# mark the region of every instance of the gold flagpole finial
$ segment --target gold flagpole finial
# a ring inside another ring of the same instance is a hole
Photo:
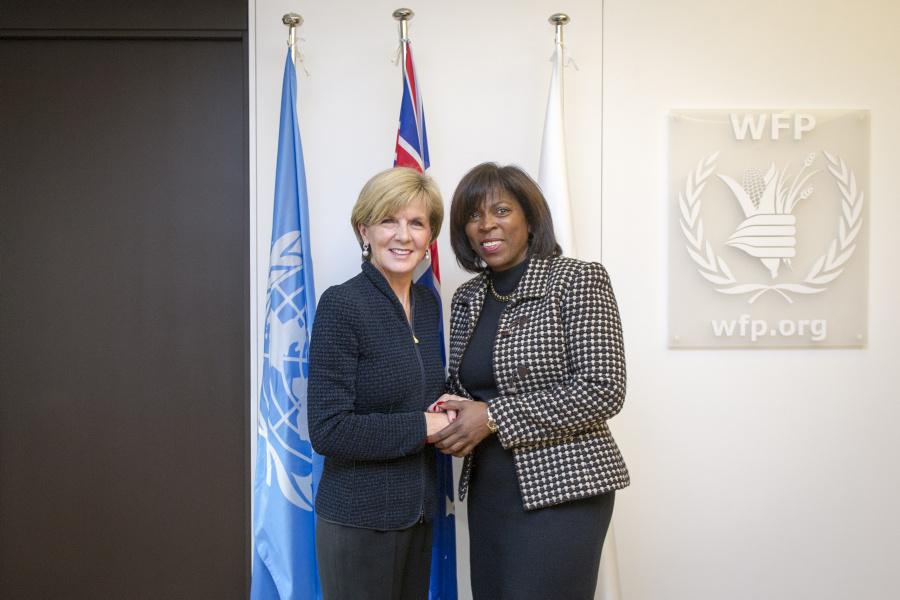
[[[408,8],[397,8],[392,14],[393,18],[400,22],[400,35],[401,41],[408,41],[408,21],[414,17],[414,12]]]
[[[296,30],[304,21],[301,15],[294,13],[288,13],[282,16],[282,20],[283,24],[289,27],[288,45],[292,50],[292,59],[296,67],[297,52],[296,43]]]
[[[294,13],[288,13],[282,16],[282,20],[283,24],[294,27],[302,25],[304,21],[301,15]]]
[[[548,21],[555,26],[556,43],[561,45],[563,40],[563,26],[569,23],[571,19],[566,13],[555,13],[549,17]]]

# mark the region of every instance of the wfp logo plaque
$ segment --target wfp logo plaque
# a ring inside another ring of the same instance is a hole
[[[309,370],[309,334],[312,324],[306,322],[303,264],[300,232],[295,230],[280,237],[272,246],[268,286],[269,296],[266,315],[258,426],[259,443],[265,445],[265,466],[266,484],[271,486],[274,478],[283,496],[300,509],[313,511],[312,478],[313,454],[308,430],[306,392]]]
[[[669,120],[669,181],[671,197],[669,343],[671,347],[763,347],[860,346],[865,345],[866,308],[868,113],[864,111],[816,111],[789,112],[707,111],[672,111]]]

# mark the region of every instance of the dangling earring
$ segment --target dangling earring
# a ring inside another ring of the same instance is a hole
[[[362,251],[362,257],[365,259],[369,257],[370,253],[370,245],[367,241],[363,244]]]
[[[425,261],[429,261],[431,260],[430,249],[428,248],[427,247],[424,255],[424,259]]]

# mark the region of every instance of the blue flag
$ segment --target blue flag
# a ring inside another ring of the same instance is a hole
[[[254,551],[251,598],[255,600],[312,600],[321,597],[315,557],[315,517],[313,500],[321,468],[321,458],[313,453],[308,431],[307,394],[309,344],[315,301],[310,246],[306,182],[296,110],[296,75],[289,48],[285,65],[280,118],[262,372],[258,409],[258,448],[254,489]]]

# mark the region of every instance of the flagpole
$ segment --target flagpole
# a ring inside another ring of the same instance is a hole
[[[610,523],[604,545],[601,560],[598,587],[595,598],[599,600],[621,600],[621,590],[619,582],[618,557],[613,524]],[[570,22],[570,17],[564,13],[555,13],[549,17],[548,21],[555,26],[555,39],[556,51],[561,55],[557,58],[559,67],[565,67],[563,32],[563,27]],[[571,248],[573,255],[575,254],[575,248]],[[565,91],[560,89],[561,95]]]
[[[574,238],[569,194],[565,142],[564,97],[563,72],[565,66],[564,27],[572,20],[564,13],[555,13],[548,18],[548,22],[555,27],[555,49],[541,150],[538,181],[550,207],[558,240],[565,254],[577,258],[578,254]],[[595,600],[620,600],[621,594],[619,582],[618,562],[614,526],[610,523],[602,551]]]
[[[257,457],[253,493],[253,560],[250,600],[322,600],[316,561],[314,498],[322,470],[322,458],[313,451],[306,424],[308,375],[304,369],[292,370],[291,365],[296,364],[298,348],[308,348],[310,331],[315,318],[315,297],[306,178],[297,114],[296,62],[302,62],[296,30],[303,21],[301,16],[290,12],[282,17],[282,23],[289,27],[288,48],[284,55],[275,168],[271,242],[270,246],[263,360],[257,408]],[[284,407],[293,407],[295,416],[285,419]]]
[[[409,21],[415,14],[408,8],[399,8],[391,14],[399,25],[399,44],[396,63],[400,68],[402,76],[402,89],[397,134],[395,141],[393,166],[411,168],[423,173],[428,170],[430,163],[423,102],[412,54],[409,36]],[[458,590],[456,578],[455,523],[452,465],[452,458],[435,450],[435,461],[438,482],[436,504],[441,509],[432,522],[432,554],[428,600],[457,600]],[[440,291],[440,267],[437,243],[433,240],[429,248],[430,257],[419,263],[413,273],[413,282],[428,288],[433,293],[439,309],[442,305]],[[440,318],[438,332],[440,342],[442,363],[446,366],[443,323]]]
[[[563,71],[565,66],[563,40],[563,27],[570,22],[569,16],[563,13],[555,13],[548,18],[548,22],[555,26],[555,46],[552,61],[553,65],[547,102],[538,173],[538,182],[550,208],[557,240],[564,254],[573,257],[577,257],[571,213],[569,194],[568,175],[566,162]]]

